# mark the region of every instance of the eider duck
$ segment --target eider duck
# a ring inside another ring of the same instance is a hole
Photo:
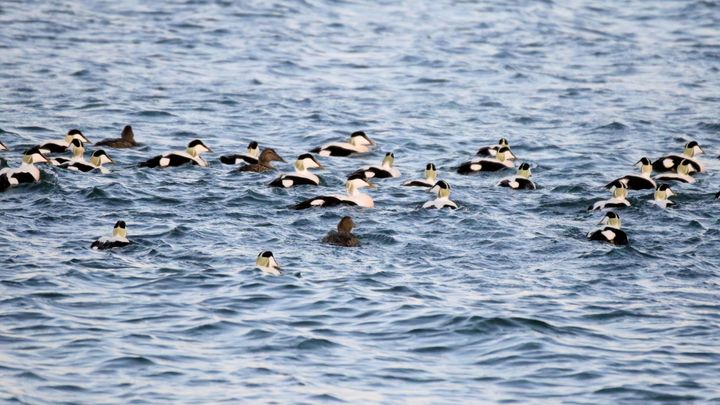
[[[78,140],[85,144],[91,144],[91,142],[84,136],[80,130],[76,129],[70,129],[63,140],[55,141],[50,141],[37,146],[42,154],[60,153],[66,151],[69,146],[74,139]]]
[[[78,139],[73,139],[69,146],[72,154],[72,158],[59,157],[50,159],[49,163],[54,166],[59,166],[66,163],[78,161],[80,162],[84,162],[84,153],[85,149],[83,143]]]
[[[256,266],[264,273],[277,276],[281,275],[281,271],[280,267],[276,261],[271,251],[261,251],[258,255],[256,259]]]
[[[639,167],[641,172],[640,175],[630,174],[614,180],[606,185],[606,188],[610,189],[615,182],[620,181],[624,183],[629,190],[656,189],[656,184],[654,180],[650,178],[653,169],[652,162],[647,157],[643,157],[634,165]]]
[[[320,185],[320,178],[316,175],[310,172],[309,169],[317,168],[322,170],[322,166],[310,153],[306,153],[299,156],[298,157],[294,164],[295,172],[291,174],[283,174],[272,181],[269,185],[273,187],[281,187],[288,188],[301,185]]]
[[[98,239],[91,244],[91,249],[99,250],[103,250],[117,248],[126,246],[131,244],[132,242],[127,239],[127,229],[125,221],[117,221],[112,232],[112,236],[108,237],[102,237]]]
[[[103,174],[111,173],[108,169],[102,166],[104,164],[112,164],[114,162],[104,150],[101,149],[96,151],[92,154],[89,162],[74,160],[62,164],[58,167],[75,171],[86,172],[97,170]]]
[[[616,245],[624,245],[628,244],[628,238],[625,232],[620,229],[621,225],[621,221],[619,215],[614,212],[608,212],[598,224],[605,225],[605,226],[597,230],[591,232],[586,235],[589,240],[594,240],[601,241]]]
[[[349,156],[353,154],[360,154],[369,152],[371,146],[376,144],[369,138],[365,132],[361,131],[351,133],[349,142],[339,142],[331,143],[312,149],[310,153],[316,153],[322,156],[338,156],[342,157]]]
[[[497,152],[495,159],[474,159],[460,165],[456,171],[460,174],[468,174],[478,172],[493,172],[513,167],[513,161],[507,158],[511,155],[510,149],[507,147],[501,147]]]
[[[657,186],[654,195],[654,199],[649,202],[656,205],[657,205],[663,208],[667,208],[676,204],[667,197],[676,195],[670,188],[667,184],[662,184]]]
[[[665,173],[655,176],[655,180],[670,181],[675,181],[685,183],[693,183],[696,181],[690,174],[692,167],[692,162],[687,159],[683,159],[677,167],[675,172],[669,172]]]
[[[191,164],[207,168],[208,164],[199,154],[206,152],[211,152],[213,151],[201,141],[196,139],[189,143],[186,151],[179,151],[171,152],[161,155],[156,156],[146,161],[139,164],[139,167],[159,168],[170,167],[175,167],[190,163]]]
[[[456,203],[450,200],[450,186],[445,180],[440,180],[428,191],[433,192],[437,192],[437,199],[429,201],[423,204],[423,208],[427,209],[430,208],[438,209],[447,208],[456,209],[458,208]]]
[[[510,148],[508,140],[505,138],[500,138],[497,145],[489,146],[482,147],[477,151],[476,156],[485,157],[496,157],[497,153],[500,148],[505,147]],[[511,150],[507,157],[508,160],[514,160],[518,158],[514,155]]]
[[[695,156],[704,153],[703,149],[699,145],[696,141],[691,141],[685,144],[684,149],[681,155],[673,154],[659,158],[653,164],[653,169],[658,172],[675,171],[683,159],[688,160],[693,171],[701,172],[705,170],[702,165],[694,159]]]
[[[594,204],[595,205],[589,207],[588,210],[601,210],[610,208],[614,208],[627,207],[631,206],[630,202],[627,199],[627,186],[624,182],[620,181],[612,182],[612,188],[613,196],[611,199],[599,201]]]
[[[351,176],[356,175],[362,175],[366,178],[376,178],[380,179],[385,178],[393,178],[401,176],[399,170],[393,166],[394,160],[394,154],[391,152],[387,152],[380,166],[367,166],[352,173]]]
[[[346,183],[346,195],[338,195],[320,196],[309,199],[295,205],[292,209],[300,210],[315,207],[332,207],[341,205],[356,206],[367,208],[374,208],[374,201],[370,196],[359,191],[359,189],[365,187],[374,188],[375,186],[362,176],[351,176]]]
[[[40,181],[41,171],[34,165],[37,163],[49,163],[48,159],[42,154],[37,146],[29,149],[23,154],[21,165],[17,168],[6,168],[0,169],[0,191],[4,191],[11,187],[26,183],[36,183]]]
[[[106,146],[114,148],[130,148],[138,146],[138,144],[134,138],[134,133],[130,125],[126,125],[122,130],[120,138],[108,139],[103,140],[95,144],[95,146]]]
[[[236,165],[244,162],[250,164],[257,164],[260,151],[259,144],[255,141],[251,141],[248,146],[245,154],[240,154],[224,155],[220,157],[221,163],[232,165]]]
[[[535,190],[537,185],[529,179],[532,176],[530,166],[528,163],[522,163],[519,167],[516,175],[500,180],[497,185],[503,187],[508,187],[514,189],[522,189]]]
[[[426,178],[422,179],[412,180],[406,182],[402,184],[403,186],[426,187],[430,188],[436,184],[437,180],[437,173],[435,165],[432,163],[428,163],[424,173]]]
[[[271,148],[267,148],[263,149],[258,158],[258,163],[250,164],[245,164],[239,167],[236,171],[245,172],[256,172],[261,173],[276,170],[272,165],[272,161],[276,161],[285,162],[283,158],[279,156],[275,150]]]
[[[342,217],[337,226],[337,231],[331,231],[323,238],[322,242],[328,244],[344,247],[356,247],[360,245],[359,239],[351,233],[352,229],[356,225],[349,216]]]

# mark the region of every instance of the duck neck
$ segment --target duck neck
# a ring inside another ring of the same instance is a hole
[[[187,154],[194,158],[198,156],[198,155],[197,151],[193,148],[187,148],[186,151]]]
[[[650,176],[652,172],[652,165],[648,165],[644,164],[641,167],[641,175],[645,177],[650,177]]]
[[[301,160],[297,160],[294,165],[295,167],[295,171],[298,173],[303,173],[301,174],[307,173],[307,169],[305,168],[304,164]]]

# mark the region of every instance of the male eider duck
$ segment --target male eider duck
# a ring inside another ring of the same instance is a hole
[[[496,157],[497,153],[500,148],[505,147],[510,148],[508,140],[505,138],[500,138],[497,145],[489,146],[482,147],[477,151],[476,156],[485,157]],[[516,157],[511,150],[507,157],[508,160],[512,160],[516,159]]]
[[[649,202],[656,205],[665,208],[675,205],[674,201],[669,200],[669,197],[676,195],[667,184],[662,184],[657,186],[654,195],[654,199]]]
[[[206,152],[211,152],[213,151],[201,141],[196,139],[189,143],[186,151],[179,151],[171,152],[161,155],[156,156],[146,161],[139,164],[139,167],[159,168],[180,166],[189,163],[193,165],[197,165],[203,167],[207,167],[208,163],[199,154]]]
[[[511,154],[509,147],[502,147],[498,149],[495,159],[474,159],[460,165],[456,171],[460,174],[468,174],[478,172],[493,172],[513,167],[513,163],[512,160],[508,159]]]
[[[70,129],[63,140],[55,141],[51,141],[38,145],[40,152],[44,154],[56,153],[60,153],[66,151],[74,139],[78,140],[85,144],[91,144],[91,142],[84,136],[80,130],[76,129]]]
[[[297,210],[305,209],[315,207],[332,207],[342,205],[357,206],[367,208],[374,208],[374,201],[370,196],[359,191],[359,189],[365,187],[374,188],[375,186],[362,176],[358,175],[349,177],[346,183],[346,195],[338,195],[320,196],[309,199],[295,205],[293,208]]]
[[[365,132],[361,131],[351,133],[349,142],[340,142],[330,143],[314,149],[310,152],[319,154],[321,156],[338,156],[342,157],[349,156],[353,154],[360,154],[369,152],[371,146],[376,144],[369,138]]]
[[[0,191],[4,191],[11,187],[26,183],[36,183],[40,181],[41,171],[34,165],[37,163],[49,163],[48,159],[42,154],[37,146],[36,146],[26,151],[23,156],[21,165],[17,168],[6,168],[0,169]]]
[[[643,157],[634,165],[639,167],[641,172],[640,175],[632,174],[627,175],[614,180],[606,185],[606,188],[610,189],[615,182],[620,181],[624,183],[629,190],[656,189],[656,184],[654,180],[650,178],[653,169],[652,162],[647,157]]]
[[[270,251],[261,251],[258,255],[256,259],[256,266],[264,273],[277,276],[281,275],[281,271],[280,267],[276,261],[272,252]]]
[[[351,176],[356,175],[362,175],[366,178],[376,178],[380,179],[385,178],[391,178],[399,177],[400,173],[397,168],[393,167],[394,159],[394,154],[391,152],[387,152],[380,166],[367,166],[358,170],[351,174]]]
[[[310,153],[306,153],[299,156],[298,157],[294,164],[295,172],[291,174],[283,174],[272,181],[269,185],[273,187],[281,187],[288,188],[301,185],[320,185],[320,178],[316,175],[310,172],[309,169],[317,168],[322,170],[322,166]]]
[[[95,144],[95,146],[105,146],[115,148],[132,148],[138,146],[138,144],[134,138],[134,133],[130,125],[126,125],[122,130],[120,138],[108,139],[103,140]]]
[[[337,231],[331,231],[323,238],[322,242],[328,244],[345,247],[356,247],[360,245],[359,239],[354,235],[351,232],[355,224],[350,216],[344,216],[339,222],[337,226]]]
[[[103,250],[122,247],[129,245],[133,242],[127,239],[127,229],[125,221],[117,221],[112,232],[112,236],[108,237],[101,237],[91,244],[91,248],[97,250]]]
[[[258,164],[258,157],[260,153],[259,143],[255,141],[251,141],[248,146],[245,154],[240,154],[224,155],[220,157],[221,163],[232,165],[236,165],[241,163],[254,164]]]
[[[528,163],[522,163],[519,167],[516,175],[500,180],[497,185],[503,187],[508,187],[514,189],[522,189],[535,190],[537,185],[529,179],[532,176],[530,166]]]
[[[437,180],[437,173],[435,165],[432,163],[428,163],[424,173],[426,178],[422,179],[412,180],[406,182],[402,184],[403,186],[426,187],[432,187],[436,184]]]
[[[594,204],[595,205],[589,207],[588,210],[600,210],[604,209],[613,208],[627,207],[631,206],[630,202],[627,199],[627,185],[621,181],[617,181],[612,184],[612,188],[613,196],[611,199],[599,201]]]
[[[602,241],[616,245],[623,245],[628,244],[628,238],[624,231],[620,230],[621,222],[619,215],[614,212],[608,212],[598,224],[605,225],[605,226],[586,235],[589,240],[595,240]]]
[[[655,180],[670,181],[675,181],[685,183],[694,183],[696,180],[689,174],[692,169],[692,162],[687,159],[683,159],[677,167],[675,172],[669,172],[665,173],[655,176]]]
[[[286,162],[283,158],[279,156],[275,150],[271,148],[263,149],[258,158],[258,163],[250,164],[245,164],[239,167],[236,171],[245,172],[256,172],[261,173],[276,170],[272,165],[272,161]]]
[[[653,164],[653,169],[658,172],[675,171],[680,164],[684,159],[689,161],[692,169],[691,171],[695,171],[700,172],[704,171],[703,166],[695,160],[695,156],[704,153],[703,149],[699,145],[696,141],[691,141],[685,144],[684,149],[681,155],[673,154],[659,158]]]
[[[437,192],[437,199],[429,201],[423,204],[423,208],[427,209],[429,208],[438,209],[447,208],[456,209],[458,208],[456,203],[450,200],[450,186],[445,180],[440,180],[428,191],[433,192]]]
[[[110,173],[110,171],[101,165],[106,164],[112,164],[114,162],[105,151],[101,149],[96,151],[92,154],[89,162],[74,160],[59,165],[60,168],[83,172],[89,172],[97,169],[100,173],[105,174]]]

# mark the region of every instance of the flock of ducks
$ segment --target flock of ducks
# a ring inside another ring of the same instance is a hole
[[[664,208],[674,205],[670,198],[676,194],[665,182],[695,183],[693,175],[704,171],[704,167],[695,157],[704,152],[695,140],[686,144],[682,154],[671,154],[652,161],[644,156],[636,164],[640,170],[640,174],[629,174],[611,181],[606,186],[612,194],[611,198],[596,202],[588,210],[604,210],[631,206],[627,198],[629,190],[654,190],[652,203]],[[85,144],[92,144],[79,129],[71,129],[62,140],[49,141],[32,147],[24,152],[20,166],[16,168],[4,168],[0,170],[0,192],[22,184],[39,182],[42,174],[35,164],[44,163],[72,171],[109,173],[105,165],[114,162],[103,149],[94,150],[89,160],[84,160]],[[294,163],[294,172],[281,174],[268,184],[273,187],[318,186],[322,180],[310,170],[324,168],[314,155],[325,157],[341,157],[369,153],[376,145],[364,131],[356,131],[351,134],[348,141],[328,143],[298,156]],[[299,202],[291,207],[296,210],[320,207],[351,206],[370,208],[375,206],[371,196],[363,192],[362,188],[375,188],[370,179],[399,178],[401,173],[394,165],[394,154],[388,151],[380,165],[362,167],[347,176],[344,194],[321,195]],[[512,168],[517,157],[512,152],[507,139],[501,138],[497,144],[480,148],[473,158],[457,166],[457,173],[464,175],[482,172],[496,172]],[[286,162],[273,148],[261,148],[257,141],[251,141],[245,153],[220,156],[220,163],[238,166],[237,171],[263,173],[274,171],[273,162]],[[209,163],[200,155],[213,151],[200,140],[196,139],[189,142],[185,151],[174,151],[155,156],[138,164],[144,168],[162,168],[192,165],[207,167]],[[437,167],[431,162],[425,166],[424,178],[406,181],[402,185],[408,187],[422,187],[435,194],[436,198],[423,204],[424,209],[457,209],[458,205],[450,199],[451,187],[447,181],[438,179]],[[587,238],[617,245],[628,244],[628,237],[621,229],[621,221],[618,213],[610,211],[600,221],[600,228],[588,233]],[[351,231],[356,225],[348,215],[339,221],[336,230],[331,231],[322,239],[323,243],[346,247],[360,246],[360,241]],[[538,187],[531,179],[531,166],[525,162],[520,164],[515,174],[498,180],[497,186],[520,190],[534,190]],[[111,236],[101,238],[92,243],[91,248],[99,250],[118,248],[132,243],[127,237],[127,227],[125,221],[117,221]],[[120,149],[139,146],[134,137],[132,126],[124,126],[120,138],[103,140],[94,145]],[[266,273],[280,275],[280,268],[271,251],[263,251],[256,257],[256,265]],[[69,151],[70,157],[51,157]],[[0,141],[0,152],[9,149]],[[653,171],[659,173],[652,178]],[[714,197],[720,198],[720,191]]]

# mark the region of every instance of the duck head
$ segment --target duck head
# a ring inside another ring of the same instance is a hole
[[[126,238],[127,236],[127,227],[125,222],[121,220],[117,221],[113,229],[113,237],[122,238]]]
[[[199,139],[195,139],[188,144],[186,151],[190,156],[197,157],[200,153],[209,152],[213,151],[208,147]]]
[[[73,139],[76,139],[80,141],[85,144],[89,144],[93,143],[89,141],[82,133],[79,129],[72,129],[67,132],[67,133],[65,137],[65,142],[69,144],[71,143]]]
[[[93,152],[90,159],[90,163],[95,166],[98,167],[102,166],[102,164],[110,164],[115,163],[104,150],[98,150]]]
[[[367,135],[364,131],[356,131],[351,134],[349,143],[356,146],[369,146],[375,144]]]
[[[603,217],[599,223],[599,225],[604,225],[618,229],[620,229],[621,225],[621,221],[619,216],[617,213],[610,211],[611,212],[607,212],[605,216]]]

